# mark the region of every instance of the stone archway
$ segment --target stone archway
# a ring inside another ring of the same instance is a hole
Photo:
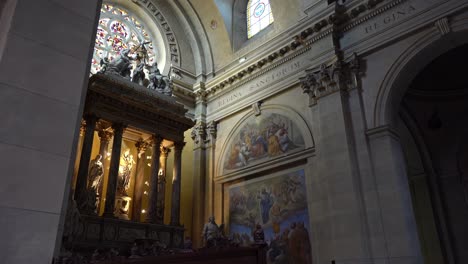
[[[421,71],[412,81],[403,97],[399,112],[402,122],[396,121],[398,133],[401,139],[405,156],[415,215],[423,254],[427,263],[467,263],[468,255],[462,247],[468,243],[468,228],[463,223],[468,222],[468,206],[466,199],[467,189],[466,166],[464,162],[467,156],[465,135],[468,130],[468,126],[463,117],[468,114],[468,81],[464,76],[465,66],[465,59],[468,55],[468,43],[452,49],[436,58]],[[405,134],[404,129],[409,130],[409,134]]]

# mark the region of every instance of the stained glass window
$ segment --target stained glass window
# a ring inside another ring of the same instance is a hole
[[[274,21],[269,0],[249,0],[247,7],[247,24],[248,38],[250,38],[272,23]]]
[[[91,73],[94,74],[101,69],[100,63],[101,59],[106,58],[111,60],[117,56],[122,49],[130,49],[135,48],[142,43],[146,43],[145,47],[148,53],[146,64],[152,65],[155,60],[155,50],[153,40],[149,33],[142,23],[127,11],[119,7],[107,4],[104,4],[102,7],[96,36],[94,53],[92,58]]]

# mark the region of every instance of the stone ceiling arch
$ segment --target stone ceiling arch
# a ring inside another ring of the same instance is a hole
[[[394,124],[395,114],[405,93],[416,76],[420,72],[435,59],[446,52],[461,45],[468,43],[468,20],[461,18],[456,22],[452,22],[451,28],[452,32],[445,36],[441,37],[440,33],[435,27],[428,30],[418,41],[402,52],[398,58],[392,65],[381,85],[378,92],[374,108],[372,127],[377,127]]]

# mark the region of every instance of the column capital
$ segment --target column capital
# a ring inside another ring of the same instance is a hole
[[[214,120],[210,122],[209,122],[207,126],[208,133],[210,136],[212,140],[216,139],[217,135],[217,129],[218,121],[214,121]]]
[[[316,105],[318,100],[320,98],[336,92],[345,92],[351,89],[358,87],[358,80],[361,70],[360,60],[355,52],[351,57],[345,60],[341,58],[336,57],[333,62],[322,64],[320,67],[306,70],[306,76],[299,78],[303,92],[309,95],[309,106]]]
[[[113,132],[108,130],[99,130],[98,133],[98,135],[101,141],[108,141],[106,142],[110,141],[110,140],[113,136]]]
[[[204,122],[200,121],[196,123],[196,124],[192,129],[191,133],[191,137],[194,142],[196,145],[201,144],[203,144],[205,141],[207,136],[206,129],[206,125]]]
[[[150,143],[142,139],[139,139],[135,144],[136,149],[137,147],[137,151],[138,153],[142,152],[145,152],[150,145]]]
[[[81,137],[84,136],[86,129],[86,121],[83,119],[81,119],[80,130],[80,135]]]
[[[170,149],[165,147],[161,146],[160,152],[161,150],[161,156],[165,158],[167,158],[170,152]]]

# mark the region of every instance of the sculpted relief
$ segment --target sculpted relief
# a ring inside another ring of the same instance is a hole
[[[266,113],[259,116],[251,116],[242,124],[240,129],[233,137],[227,148],[224,160],[224,173],[250,165],[266,161],[271,158],[287,153],[304,149],[304,139],[297,126],[294,122],[287,117],[277,113]]]

